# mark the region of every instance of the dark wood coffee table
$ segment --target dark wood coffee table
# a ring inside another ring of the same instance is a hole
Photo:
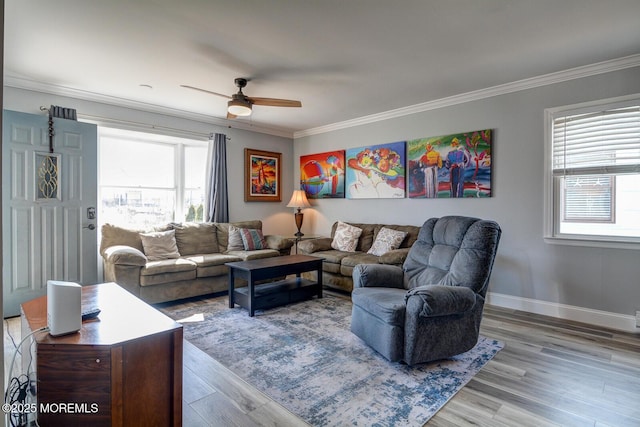
[[[254,316],[255,310],[275,307],[311,298],[315,295],[322,299],[322,258],[304,255],[291,255],[237,262],[225,263],[229,268],[229,307],[234,308],[236,303],[249,311],[249,316]],[[301,273],[316,270],[317,272],[317,281],[312,281],[301,277]],[[235,278],[245,279],[248,286],[235,288]],[[281,277],[286,279],[265,283],[257,283]],[[286,278],[287,275],[296,274],[295,278]]]

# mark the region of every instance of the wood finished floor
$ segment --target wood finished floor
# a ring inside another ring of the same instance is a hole
[[[640,336],[542,316],[486,306],[481,331],[483,335],[503,341],[506,347],[490,362],[425,425],[430,426],[598,426],[640,426]],[[304,422],[189,343],[185,341],[184,355],[183,426],[197,426],[305,426]],[[5,367],[10,363],[14,347],[7,333],[7,328],[17,343],[20,333],[19,318],[5,320]]]

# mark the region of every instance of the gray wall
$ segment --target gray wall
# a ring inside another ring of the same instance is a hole
[[[390,200],[312,200],[313,208],[305,210],[303,230],[306,234],[328,235],[332,223],[337,220],[420,225],[426,218],[451,214],[470,215],[498,220],[504,231],[490,289],[494,293],[632,316],[640,306],[640,251],[630,250],[552,245],[543,242],[544,129],[543,110],[547,108],[636,93],[640,93],[640,67],[569,81],[359,126],[296,139],[292,148],[291,139],[255,133],[98,103],[5,87],[4,108],[40,114],[39,106],[54,104],[74,108],[80,113],[167,127],[199,133],[222,132],[229,136],[228,157],[232,220],[262,218],[266,233],[292,234],[295,230],[290,209],[285,207],[292,190],[299,181],[299,156],[331,150],[489,128],[494,130],[492,199],[435,200],[414,199]],[[246,147],[283,153],[283,201],[279,203],[245,203],[243,197],[243,151]]]
[[[338,219],[349,221],[421,225],[426,218],[452,214],[470,215],[495,220],[502,226],[503,234],[494,270],[490,292],[604,311],[630,316],[640,309],[640,251],[545,244],[543,237],[544,145],[544,109],[564,105],[636,93],[640,93],[640,67],[545,86],[368,124],[295,139],[293,157],[332,150],[490,128],[494,130],[492,198],[451,200],[443,199],[401,199],[359,200],[337,199],[312,201],[313,208],[305,210],[304,233],[328,235],[332,223]],[[299,167],[296,163],[294,177],[299,183]]]
[[[194,133],[201,136],[192,138],[206,140],[210,132],[225,133],[230,139],[227,144],[227,158],[230,207],[230,220],[235,221],[261,219],[265,233],[291,235],[296,231],[293,219],[293,210],[285,207],[293,190],[293,172],[290,166],[293,162],[292,139],[225,127],[208,123],[184,119],[105,104],[27,90],[4,87],[4,108],[19,111],[36,114],[45,114],[39,110],[40,106],[58,105],[76,109],[79,115],[97,116],[117,121],[159,126]],[[282,203],[264,202],[244,202],[244,147],[282,153]],[[146,131],[140,127],[139,131]],[[178,134],[174,136],[188,136]]]

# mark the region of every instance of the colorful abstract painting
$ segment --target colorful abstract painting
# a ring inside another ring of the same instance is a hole
[[[305,155],[300,157],[300,188],[305,191],[307,198],[312,199],[335,198],[344,198],[345,178],[345,150],[338,150],[319,154]]]
[[[469,197],[476,198],[491,197],[491,147],[492,131],[489,129],[449,135],[412,140],[407,142],[407,149],[408,189],[410,198],[456,198]]]
[[[379,145],[348,149],[346,153],[347,162],[346,175],[346,190],[347,198],[353,199],[372,198],[405,198],[405,171],[406,143],[403,141]]]

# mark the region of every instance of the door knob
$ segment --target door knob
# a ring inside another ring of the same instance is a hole
[[[83,227],[83,228],[91,230],[95,230],[96,226],[94,224],[90,224],[87,226]]]

